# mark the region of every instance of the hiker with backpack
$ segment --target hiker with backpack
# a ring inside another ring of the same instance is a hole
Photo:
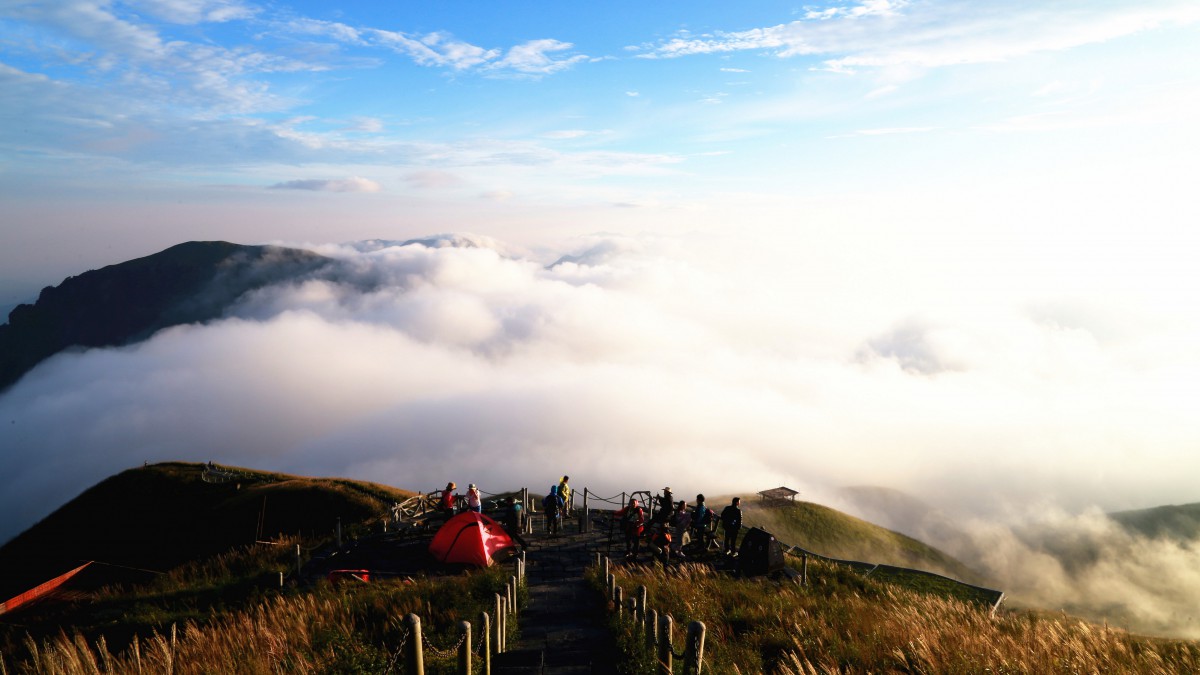
[[[730,505],[726,506],[722,512],[720,517],[721,523],[725,533],[725,537],[723,550],[726,555],[737,556],[736,544],[737,538],[742,522],[742,513],[740,507],[741,497],[734,497]]]
[[[549,492],[543,499],[542,505],[546,523],[546,532],[552,535],[558,535],[560,528],[560,517],[564,502],[562,498],[558,493],[559,485],[552,485]]]
[[[622,532],[625,538],[625,557],[627,561],[635,561],[640,549],[640,540],[644,530],[645,520],[645,515],[636,498],[630,498],[628,505],[616,512],[615,517],[620,524]]]

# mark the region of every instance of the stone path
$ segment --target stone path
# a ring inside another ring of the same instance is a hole
[[[583,578],[584,569],[593,562],[595,552],[607,553],[607,530],[580,534],[578,521],[567,523],[559,536],[551,537],[542,532],[542,522],[539,517],[534,523],[534,534],[524,536],[529,544],[526,556],[526,580],[530,602],[520,616],[521,640],[493,659],[492,672],[498,675],[533,673],[549,675],[607,675],[615,673],[615,643],[603,623],[605,614],[601,594],[588,587]]]

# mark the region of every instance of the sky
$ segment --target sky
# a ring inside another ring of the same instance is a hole
[[[184,459],[377,480],[423,490],[453,480],[503,489],[552,483],[568,472],[577,486],[616,493],[642,483],[719,494],[791,485],[805,497],[840,507],[838,487],[867,484],[898,488],[961,517],[1013,524],[1048,513],[1065,520],[1105,511],[1199,501],[1200,318],[1196,178],[1200,173],[1200,6],[1193,1],[981,2],[877,0],[827,3],[487,3],[0,0],[0,310],[27,301],[65,277],[197,239],[301,246],[332,256],[338,273],[263,289],[213,325],[173,328],[136,347],[60,354],[0,396],[0,541],[101,478],[144,461]],[[1171,558],[1195,569],[1200,553],[1175,547]],[[439,245],[397,245],[434,235]]]

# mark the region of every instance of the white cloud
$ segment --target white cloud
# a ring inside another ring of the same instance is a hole
[[[770,51],[780,57],[813,56],[829,57],[821,67],[836,72],[851,72],[859,68],[932,67],[1001,61],[1044,51],[1058,51],[1103,42],[1166,25],[1186,25],[1200,20],[1200,6],[1187,2],[1170,2],[1154,7],[1135,5],[1097,8],[1091,3],[1067,2],[1044,5],[1003,5],[962,2],[912,4],[882,0],[810,12],[805,20],[750,30],[675,37],[638,56],[645,58],[668,58],[699,54],[719,54],[743,51]]]
[[[359,177],[352,177],[341,179],[300,179],[283,182],[272,185],[271,189],[284,189],[327,192],[356,193],[370,193],[379,192],[382,188],[380,184],[372,180]]]
[[[588,56],[579,54],[557,59],[551,54],[570,50],[574,44],[552,39],[541,39],[527,42],[510,48],[504,57],[490,64],[489,68],[500,70],[510,70],[524,74],[536,75],[551,74],[566,69],[579,62],[588,60]]]
[[[203,22],[222,22],[250,18],[256,14],[257,10],[236,0],[126,0],[127,4],[150,15],[173,23],[184,24],[197,24]]]
[[[463,183],[463,179],[457,175],[446,171],[426,170],[406,174],[404,177],[409,184],[422,189],[439,189],[455,187]]]

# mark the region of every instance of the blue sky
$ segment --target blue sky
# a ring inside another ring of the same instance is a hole
[[[732,217],[771,232],[875,199],[883,212],[928,222],[922,205],[971,191],[963,207],[992,213],[1018,195],[1052,207],[1126,187],[1149,190],[1152,213],[1197,210],[1182,190],[1197,161],[1178,150],[1196,142],[1198,10],[1193,2],[993,3],[877,0],[820,4],[616,3],[585,5],[559,3],[256,3],[237,0],[185,0],[33,2],[0,2],[0,116],[3,289],[9,301],[69,273],[194,239],[332,241],[468,230],[529,244],[553,245],[570,236],[599,231],[725,230]]]

